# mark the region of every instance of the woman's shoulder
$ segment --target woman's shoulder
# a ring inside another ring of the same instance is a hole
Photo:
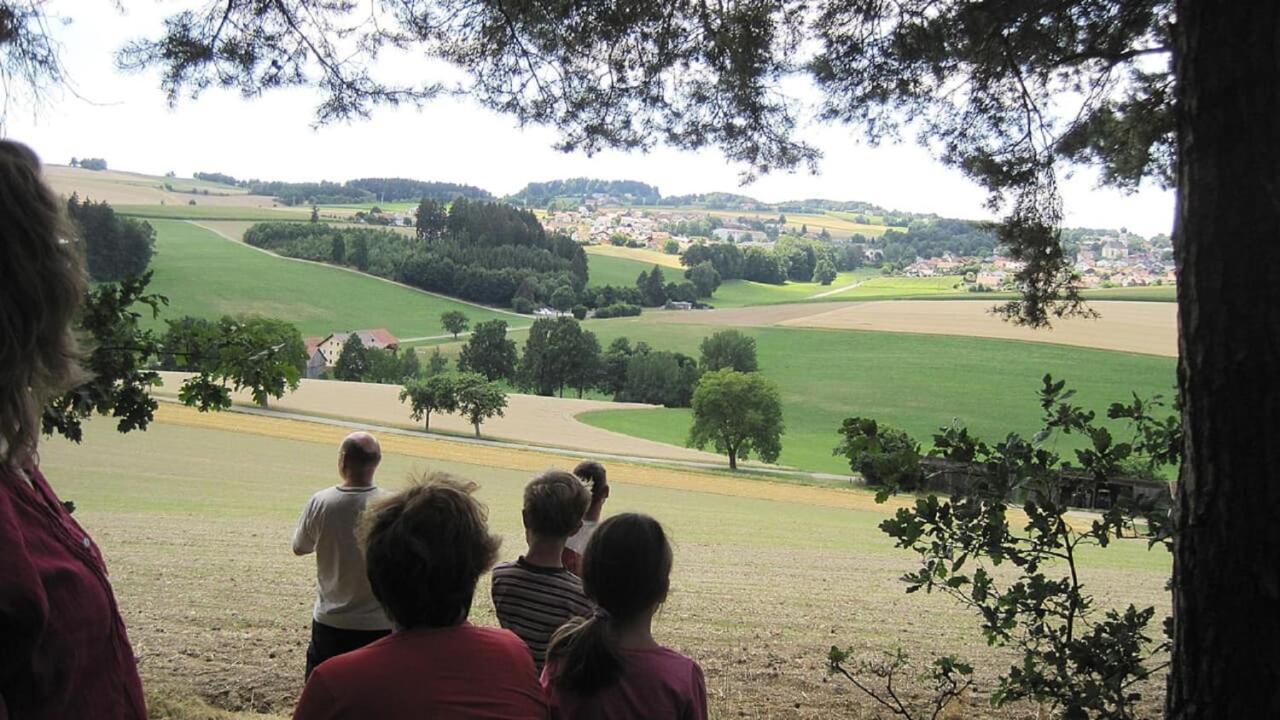
[[[631,657],[653,667],[666,677],[674,679],[684,679],[702,676],[702,670],[695,660],[673,649],[663,646],[626,651]]]

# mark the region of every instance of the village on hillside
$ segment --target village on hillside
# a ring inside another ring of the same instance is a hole
[[[548,231],[565,233],[581,244],[611,244],[676,254],[699,242],[712,243],[731,242],[743,247],[772,248],[781,235],[802,232],[781,213],[777,217],[714,215],[695,209],[615,207],[607,204],[612,198],[603,197],[574,209],[548,211],[542,221]],[[1082,236],[1066,246],[1076,254],[1075,269],[1084,288],[1102,288],[1171,285],[1175,282],[1172,248],[1166,235],[1147,239],[1123,230]],[[1011,288],[1022,263],[994,252],[982,256],[945,253],[935,257],[917,258],[915,262],[893,270],[910,277],[962,276],[964,284],[972,291],[996,291]],[[823,228],[816,237],[830,241],[852,243],[861,249],[868,263],[880,263],[883,253],[875,239],[851,232],[841,236]]]

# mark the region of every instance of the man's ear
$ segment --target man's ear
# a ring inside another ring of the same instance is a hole
[[[528,510],[522,508],[522,523],[526,529],[529,527],[529,515]]]
[[[571,537],[581,531],[584,525],[584,521],[580,519],[577,523],[573,530],[570,534],[570,538]]]

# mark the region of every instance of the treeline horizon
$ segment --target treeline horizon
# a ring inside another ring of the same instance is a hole
[[[582,201],[598,193],[613,197],[626,198],[639,207],[689,208],[716,211],[775,212],[786,214],[841,212],[855,215],[854,221],[871,220],[874,215],[887,227],[907,227],[923,222],[967,223],[986,230],[989,221],[948,217],[935,213],[889,209],[866,201],[813,198],[766,202],[744,194],[720,191],[663,196],[656,185],[630,179],[568,178],[528,183],[516,193],[504,196],[474,185],[444,181],[428,181],[396,177],[378,178],[374,177],[358,178],[339,182],[326,180],[298,182],[242,179],[226,173],[198,171],[192,174],[194,179],[247,189],[250,193],[275,197],[288,206],[418,201],[426,199],[447,203],[459,197],[475,200],[501,201],[528,209],[546,209],[558,199],[577,197]],[[1125,228],[1064,227],[1066,235],[1132,233]]]

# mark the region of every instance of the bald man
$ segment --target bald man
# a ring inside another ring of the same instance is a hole
[[[356,540],[355,528],[368,502],[386,493],[374,484],[374,476],[381,459],[381,451],[376,438],[366,432],[356,432],[346,437],[339,448],[338,470],[342,483],[317,492],[308,502],[297,525],[292,544],[295,555],[316,554],[317,598],[314,606],[311,639],[306,656],[306,677],[326,659],[364,646],[388,634],[392,624],[373,595],[367,578],[365,560]]]

